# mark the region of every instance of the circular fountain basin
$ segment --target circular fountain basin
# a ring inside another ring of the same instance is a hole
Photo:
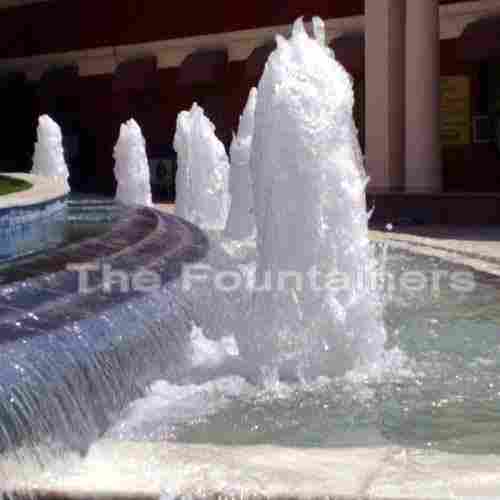
[[[69,191],[66,184],[57,180],[35,175],[18,173],[5,175],[12,178],[26,181],[31,184],[32,188],[0,197],[0,262],[15,258],[42,250],[49,246],[51,241],[57,241],[63,239],[62,223],[53,224],[54,220],[63,218],[66,205],[66,201]]]
[[[500,472],[500,454],[498,450],[498,412],[494,409],[499,397],[497,354],[500,343],[493,326],[499,319],[498,308],[487,293],[497,291],[500,262],[491,258],[484,259],[473,251],[461,253],[455,248],[442,248],[438,243],[414,239],[394,243],[403,251],[407,269],[425,254],[429,267],[444,270],[453,261],[452,270],[474,268],[480,283],[479,292],[462,303],[463,308],[448,320],[463,322],[456,335],[446,334],[446,313],[429,309],[423,297],[421,304],[426,312],[422,321],[433,319],[428,330],[442,326],[443,344],[436,343],[436,335],[429,331],[418,339],[414,320],[418,322],[418,307],[406,326],[407,332],[399,333],[399,342],[413,342],[413,356],[433,345],[436,351],[428,361],[442,362],[447,353],[457,354],[470,364],[451,371],[453,363],[440,373],[430,372],[432,383],[434,374],[446,388],[429,387],[428,405],[419,406],[402,397],[398,402],[397,390],[389,394],[387,410],[383,421],[359,427],[360,406],[351,408],[352,426],[340,426],[330,441],[321,443],[312,432],[301,436],[300,427],[293,440],[293,426],[286,422],[287,407],[298,408],[305,401],[306,417],[312,421],[323,409],[307,402],[307,395],[297,395],[298,399],[274,398],[281,413],[272,414],[272,402],[261,405],[261,416],[267,405],[270,413],[259,421],[258,408],[245,413],[246,422],[238,427],[234,403],[232,410],[222,407],[217,413],[172,426],[163,440],[157,435],[150,438],[138,434],[133,441],[105,438],[94,444],[83,461],[76,456],[43,470],[25,463],[25,472],[20,474],[19,465],[12,464],[12,490],[36,492],[39,497],[94,498],[116,496],[134,498],[180,497],[209,498],[220,495],[235,498],[256,496],[262,498],[284,498],[400,499],[499,498]],[[456,393],[457,385],[452,378],[464,368],[463,393]],[[262,424],[267,423],[272,432],[252,431],[250,423]],[[474,325],[483,325],[469,341],[467,333]],[[475,392],[473,383],[479,391],[477,399],[463,405]],[[370,432],[370,425],[378,427],[378,433]],[[333,418],[326,427],[336,425]]]
[[[6,195],[0,197],[0,216],[6,215],[6,211],[16,209],[16,208],[40,212],[40,217],[44,214],[39,209],[53,202],[56,202],[66,197],[69,193],[67,186],[62,182],[49,178],[41,176],[24,173],[3,173],[4,176],[22,180],[30,183],[32,188]]]

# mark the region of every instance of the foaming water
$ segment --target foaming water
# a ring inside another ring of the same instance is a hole
[[[336,377],[305,378],[301,380],[283,379],[276,368],[261,366],[259,378],[243,376],[245,362],[232,339],[208,340],[198,328],[191,334],[192,369],[180,380],[160,383],[151,387],[149,394],[133,406],[133,419],[129,420],[128,414],[115,426],[111,437],[122,439],[237,445],[273,444],[287,446],[332,447],[399,444],[462,453],[500,453],[496,437],[500,429],[500,344],[497,331],[500,320],[496,286],[476,274],[478,285],[473,297],[456,292],[444,286],[439,297],[409,291],[386,296],[385,317],[388,335],[387,348],[398,347],[402,355],[401,362],[389,364],[377,374],[363,366]],[[468,272],[466,268],[449,265],[440,260],[398,252],[389,259],[390,271],[396,275],[417,270],[429,275],[433,272]]]

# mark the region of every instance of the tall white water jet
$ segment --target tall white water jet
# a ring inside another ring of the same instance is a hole
[[[176,215],[182,217],[206,230],[222,231],[225,227],[228,216],[230,203],[229,186],[229,161],[224,146],[215,134],[215,126],[205,115],[203,109],[195,103],[189,112],[184,111],[179,114],[177,122],[177,128],[174,140],[174,148],[178,156],[178,169],[176,179]]]
[[[229,186],[231,197],[231,204],[228,221],[226,227],[225,234],[229,239],[242,240],[254,236],[256,231],[253,207],[253,196],[250,172],[250,161],[252,144],[254,132],[255,114],[257,103],[258,93],[256,88],[252,88],[245,108],[240,118],[238,133],[233,139],[230,150],[231,166],[229,181]]]
[[[47,115],[43,115],[38,118],[37,137],[33,159],[32,174],[51,178],[64,184],[69,192],[70,189],[68,184],[69,174],[68,168],[64,156],[63,139],[61,130],[58,124]]]
[[[132,119],[121,125],[119,137],[114,149],[114,155],[115,163],[114,172],[117,183],[116,201],[127,205],[135,205],[152,206],[152,199],[150,177],[150,171],[146,151],[146,142],[140,127],[135,120]]]
[[[309,37],[301,19],[295,23],[291,39],[277,38],[277,49],[271,54],[258,88],[259,96],[255,118],[255,130],[250,170],[253,178],[258,257],[256,286],[266,291],[254,291],[254,310],[249,332],[242,332],[238,339],[242,354],[260,364],[276,367],[285,372],[289,369],[308,375],[339,375],[358,365],[377,366],[383,357],[386,337],[381,318],[381,305],[376,292],[370,288],[373,264],[368,235],[368,216],[366,212],[365,188],[368,181],[362,165],[357,132],[353,119],[353,85],[350,77],[325,44],[322,23],[315,19],[314,27],[319,40]]]

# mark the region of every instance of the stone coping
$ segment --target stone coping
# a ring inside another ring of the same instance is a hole
[[[2,173],[2,175],[23,180],[32,184],[31,188],[26,190],[6,195],[0,197],[0,217],[2,211],[6,209],[25,207],[33,207],[64,198],[69,194],[69,190],[64,183],[54,179],[25,173]]]
[[[466,240],[449,238],[445,239],[436,237],[411,234],[396,231],[392,232],[373,230],[369,232],[372,241],[384,241],[389,243],[392,248],[405,250],[415,253],[432,257],[437,257],[459,265],[463,265],[471,268],[478,272],[487,274],[496,277],[500,277],[500,243]]]
[[[43,499],[157,499],[163,494],[165,499],[182,498],[203,499],[207,498],[311,499],[327,498],[333,500],[469,500],[500,499],[500,455],[451,454],[438,451],[394,446],[319,449],[287,448],[273,446],[229,447],[173,443],[125,442],[102,440],[93,445],[84,459],[75,456],[65,457],[45,470],[27,462],[21,471],[18,464],[11,462],[5,491],[26,494]],[[460,252],[456,245],[440,244],[432,239],[398,237],[392,233],[372,232],[373,239],[388,240],[416,253],[430,255],[473,267],[485,273],[495,273],[495,263],[470,249]]]

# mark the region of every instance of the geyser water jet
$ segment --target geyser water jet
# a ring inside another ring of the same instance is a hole
[[[230,202],[229,187],[229,161],[224,146],[215,134],[215,126],[205,115],[203,109],[195,103],[189,112],[184,111],[179,114],[177,122],[177,128],[174,140],[174,148],[178,155],[178,169],[176,179],[176,215],[182,217],[206,230],[222,231],[225,227],[229,211]]]
[[[231,210],[224,234],[220,233],[227,207],[226,186],[227,158],[222,145],[215,137],[214,128],[197,105],[179,115],[175,142],[179,157],[177,214],[211,231],[213,243],[207,262],[215,274],[215,279],[208,278],[192,295],[193,302],[199,303],[195,321],[211,340],[234,334],[240,348],[241,369],[252,378],[264,370],[269,376],[314,377],[321,375],[341,375],[358,366],[375,370],[386,365],[387,355],[384,347],[386,336],[382,319],[382,305],[377,289],[375,261],[369,242],[365,191],[367,180],[353,116],[354,97],[351,77],[337,61],[327,45],[324,22],[316,17],[313,22],[314,37],[308,36],[301,18],[296,22],[290,40],[277,36],[277,48],[270,57],[257,90],[252,90],[231,149]],[[241,275],[240,286],[229,293],[216,286],[218,271]],[[256,224],[256,250],[250,243]]]
[[[245,108],[240,118],[238,133],[233,139],[230,150],[231,166],[229,182],[229,186],[231,197],[231,205],[228,220],[225,231],[225,236],[232,239],[241,240],[254,237],[256,232],[250,170],[250,162],[254,132],[255,114],[258,96],[257,88],[252,88]]]
[[[43,115],[38,118],[37,137],[33,159],[33,167],[31,173],[36,175],[53,178],[55,181],[63,183],[66,187],[68,191],[70,190],[68,182],[69,176],[69,171],[64,156],[63,139],[61,130],[58,124],[48,115]]]
[[[117,183],[116,201],[126,205],[135,205],[152,206],[152,200],[149,165],[146,152],[146,143],[140,127],[135,120],[132,119],[121,125],[119,137],[114,149],[114,155],[115,163],[114,172]]]
[[[384,354],[385,335],[378,296],[366,286],[373,264],[368,235],[368,216],[366,211],[365,190],[368,180],[363,168],[353,113],[354,96],[351,77],[335,59],[332,51],[325,45],[323,24],[315,20],[315,31],[320,40],[309,37],[300,18],[295,24],[291,38],[277,37],[277,49],[271,54],[259,85],[251,160],[257,233],[257,281],[262,284],[269,275],[272,282],[269,290],[253,294],[254,307],[249,330],[237,336],[243,354],[259,363],[312,375],[338,375],[359,364],[377,364]],[[279,274],[289,273],[296,284],[285,290],[277,290]],[[346,281],[345,286],[333,287],[337,275]]]

